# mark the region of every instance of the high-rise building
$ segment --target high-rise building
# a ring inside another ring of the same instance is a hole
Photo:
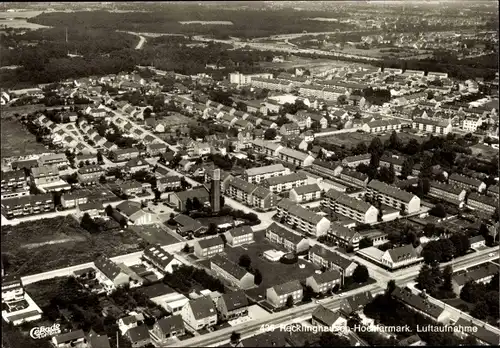
[[[211,183],[211,190],[210,194],[211,198],[211,203],[212,211],[215,212],[219,212],[221,207],[220,206],[221,187],[220,184],[220,169],[214,169],[213,173],[213,177]]]

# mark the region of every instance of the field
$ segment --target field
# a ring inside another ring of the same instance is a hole
[[[1,238],[2,244],[2,256],[7,272],[16,273],[23,276],[93,261],[101,254],[111,257],[141,250],[144,243],[133,231],[127,230],[123,232],[116,230],[104,231],[98,234],[90,234],[79,226],[78,222],[70,216],[39,220],[35,223],[28,222],[13,226],[2,226]]]
[[[496,157],[498,154],[498,149],[496,149],[490,146],[482,144],[478,144],[470,147],[472,154],[476,156],[480,156],[484,159],[493,159],[495,155]]]
[[[166,245],[174,244],[182,241],[170,234],[164,229],[159,225],[157,226],[153,225],[148,226],[130,226],[129,228],[134,232],[141,238],[142,238],[151,244],[155,244]]]
[[[291,56],[289,60],[281,63],[279,62],[260,62],[259,65],[264,68],[272,68],[276,69],[280,68],[285,69],[289,69],[297,67],[303,67],[308,69],[319,70],[326,70],[331,69],[337,67],[341,67],[350,66],[354,64],[352,63],[327,59],[313,59],[305,58],[301,57]],[[359,63],[355,63],[356,66],[367,67],[372,67],[371,65]]]
[[[386,52],[387,48],[382,48],[362,49],[351,47],[346,46],[343,50],[339,50],[338,53],[350,54],[355,55],[371,57],[376,58],[380,58],[384,57],[389,56],[396,58],[413,58],[417,57],[426,58],[432,55],[423,50],[406,50],[397,48],[401,51],[399,52]]]
[[[102,185],[97,185],[93,187],[84,187],[78,190],[80,192],[85,192],[89,202],[102,202],[104,206],[108,203],[122,200],[114,194],[109,189]]]
[[[39,154],[49,152],[44,146],[36,141],[35,137],[26,130],[22,128],[21,124],[13,120],[1,120],[1,157],[23,156],[33,154]]]
[[[2,11],[0,14],[0,28],[8,27],[13,28],[25,28],[29,29],[34,30],[41,28],[45,28],[47,27],[42,25],[31,23],[29,23],[25,20],[28,18],[34,17],[42,13],[42,11],[35,11],[13,12],[6,12]]]
[[[368,146],[373,139],[378,136],[383,142],[390,138],[391,133],[380,134],[380,135],[373,134],[361,132],[354,132],[352,133],[343,133],[337,134],[333,136],[328,137],[324,137],[318,138],[322,141],[324,141],[340,147],[340,146],[344,146],[347,148],[354,147],[361,142],[365,142]],[[411,139],[416,139],[420,144],[428,138],[425,137],[421,137],[411,133],[401,132],[398,134],[398,138],[404,143],[408,142]]]

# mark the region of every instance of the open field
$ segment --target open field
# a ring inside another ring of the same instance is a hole
[[[498,149],[496,149],[490,146],[483,144],[478,144],[470,147],[473,155],[482,157],[484,159],[492,159],[493,157],[498,155]]]
[[[336,51],[339,53],[350,54],[377,58],[381,58],[387,56],[391,56],[395,58],[409,58],[420,57],[424,58],[433,55],[424,50],[419,50],[413,49],[409,50],[403,49],[397,49],[401,52],[387,52],[387,48],[381,48],[361,49],[354,47],[347,46],[342,50]]]
[[[234,24],[230,21],[179,21],[180,24],[183,25],[195,24],[208,25],[232,25]]]
[[[375,137],[379,137],[383,142],[390,138],[391,133],[390,132],[383,134],[373,134],[362,132],[354,132],[352,133],[343,133],[337,134],[333,136],[320,138],[320,140],[333,144],[337,146],[344,146],[347,148],[354,147],[361,142],[365,142],[368,146]],[[428,139],[425,137],[421,137],[411,133],[399,132],[398,137],[401,141],[405,143],[412,139],[416,139],[420,143]]]
[[[3,119],[1,126],[1,157],[23,156],[33,154],[39,154],[48,152],[46,148],[41,144],[37,142],[35,136],[31,134],[21,126],[21,124],[16,121]]]
[[[149,243],[152,244],[168,245],[177,243],[183,241],[170,234],[160,225],[150,225],[148,226],[130,226],[129,229],[136,233],[140,238],[142,238]]]
[[[8,27],[13,28],[25,28],[29,29],[34,30],[41,28],[48,28],[42,25],[31,23],[29,23],[25,20],[28,18],[34,17],[42,13],[42,11],[32,11],[12,12],[0,11],[0,28]]]
[[[291,56],[289,60],[281,63],[279,62],[260,62],[259,65],[264,68],[276,68],[289,69],[297,67],[303,67],[309,69],[331,69],[337,67],[343,67],[352,65],[354,64],[344,61],[340,61],[328,59],[315,59]],[[370,67],[374,67],[367,64],[356,63],[357,66]]]
[[[76,220],[70,216],[39,220],[35,223],[28,222],[13,226],[2,227],[1,237],[2,245],[1,250],[7,272],[23,276],[70,266],[93,261],[101,254],[111,257],[141,250],[144,243],[133,231],[108,230],[97,234],[91,234],[81,228]],[[60,241],[56,244],[47,244],[55,241]],[[29,245],[32,249],[27,249],[25,245]]]
[[[91,187],[84,187],[78,190],[81,192],[85,192],[89,202],[102,202],[104,206],[108,203],[122,200],[118,197],[107,188],[104,186],[99,184]]]

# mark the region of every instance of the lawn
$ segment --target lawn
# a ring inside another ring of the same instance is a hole
[[[41,143],[36,142],[35,136],[30,133],[21,126],[21,124],[14,120],[8,120],[2,119],[1,132],[1,157],[23,156],[27,155],[44,153],[49,152]]]
[[[1,234],[2,246],[2,256],[6,272],[15,273],[21,276],[29,275],[94,261],[99,255],[104,254],[109,257],[135,252],[143,249],[145,242],[132,231],[127,229],[122,232],[118,229],[104,231],[98,234],[91,234],[80,227],[77,221],[70,216],[39,220],[35,223],[27,222],[14,226],[3,226]]]
[[[324,141],[340,147],[343,146],[347,148],[354,147],[359,143],[363,142],[368,146],[374,138],[378,136],[383,143],[390,138],[392,132],[388,132],[384,134],[373,134],[362,132],[354,132],[352,133],[343,133],[337,134],[333,136],[327,137],[321,137],[319,141]],[[410,139],[416,139],[420,143],[428,139],[425,137],[421,137],[411,133],[403,132],[398,132],[398,138],[404,143],[410,142]]]
[[[102,202],[103,204],[113,202],[120,201],[122,200],[113,193],[105,186],[98,184],[98,185],[91,187],[80,188],[80,192],[85,192],[89,202]]]
[[[183,241],[170,234],[160,225],[150,225],[148,226],[130,226],[129,229],[136,233],[140,238],[142,238],[149,243],[152,244],[168,245],[177,243]]]
[[[224,249],[228,259],[238,264],[240,256],[246,254],[251,257],[251,268],[260,270],[263,276],[263,280],[259,287],[261,289],[266,289],[272,286],[285,283],[292,280],[296,280],[303,281],[320,268],[310,263],[300,259],[297,263],[289,265],[278,262],[272,262],[265,259],[260,255],[264,252],[271,249],[281,249],[264,238],[265,233],[257,231],[254,235],[255,241],[254,243],[234,248],[228,246]],[[305,265],[304,269],[299,268],[299,264]]]

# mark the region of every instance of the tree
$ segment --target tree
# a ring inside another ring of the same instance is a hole
[[[398,150],[401,148],[402,144],[398,136],[396,131],[394,130],[391,134],[390,138],[389,139],[389,147],[394,150]]]
[[[366,282],[369,278],[369,273],[367,267],[363,265],[358,265],[354,271],[352,276],[353,280],[357,283],[362,283]]]
[[[394,183],[396,175],[395,176],[395,171],[393,166],[391,162],[391,164],[390,167],[387,167],[383,166],[380,170],[378,175],[378,179],[383,182],[390,184]]]
[[[429,214],[430,214],[437,217],[442,218],[446,217],[446,210],[443,205],[438,203],[434,207],[429,210]]]
[[[221,208],[224,207],[225,203],[225,198],[222,194],[220,197],[220,206]]]
[[[456,251],[454,246],[450,239],[446,238],[447,239],[441,239],[438,241],[441,249],[441,260],[444,261],[450,261],[455,255],[456,257]]]
[[[264,139],[267,140],[274,140],[276,138],[277,134],[277,133],[276,129],[272,128],[268,128],[264,133]]]
[[[246,269],[248,269],[251,265],[251,259],[248,254],[244,254],[240,256],[238,264],[242,267]]]
[[[213,235],[217,234],[218,228],[217,230],[217,225],[214,223],[209,223],[208,228],[206,233],[208,234],[206,235]]]
[[[489,308],[486,302],[485,301],[481,301],[477,303],[476,304],[472,311],[471,310],[471,315],[476,318],[481,319],[486,319],[489,314]],[[498,292],[497,295],[498,297]]]
[[[286,302],[286,306],[289,308],[293,307],[294,303],[294,300],[292,296],[290,296],[292,295],[288,296]]]
[[[416,281],[420,289],[430,290],[435,288],[435,281],[432,277],[432,272],[430,266],[427,264],[423,264],[417,276]]]
[[[384,147],[380,138],[379,137],[375,137],[371,142],[368,149],[370,154],[375,154],[379,159],[384,153]]]
[[[188,244],[189,243],[186,243],[183,248],[183,250],[182,248],[183,252],[188,253],[190,252],[190,248]]]
[[[405,179],[412,174],[412,170],[414,166],[414,162],[412,158],[410,157],[409,157],[405,159],[402,165],[401,176],[404,180]]]
[[[154,192],[155,200],[159,201],[161,198],[161,192],[159,190],[155,189]]]
[[[373,241],[369,238],[365,237],[361,239],[359,243],[359,249],[361,249],[373,246]]]
[[[107,216],[111,216],[113,212],[113,207],[112,209],[111,205],[107,205],[105,209],[105,214],[106,212]]]
[[[335,333],[329,332],[322,332],[319,338],[319,339],[318,343],[319,347],[346,347],[351,345],[348,339],[342,336],[334,334]]]
[[[96,156],[97,158],[98,163],[101,164],[103,163],[103,156],[101,152],[99,151],[98,151]]]
[[[240,342],[241,338],[241,334],[234,331],[231,333],[230,340],[231,345],[235,346]]]
[[[443,278],[443,280],[442,289],[445,291],[453,291],[453,287],[452,282],[453,271],[452,266],[448,265],[444,268],[442,276]]]
[[[353,151],[355,155],[359,155],[364,154],[368,152],[368,148],[364,142],[361,142],[357,144]]]
[[[256,269],[254,275],[254,282],[256,285],[260,285],[262,282],[263,278],[261,273],[259,269]]]
[[[192,198],[187,198],[185,205],[185,209],[188,213],[189,212],[192,210],[193,210],[193,203],[191,199]]]
[[[391,295],[394,290],[396,289],[396,285],[395,280],[391,279],[387,284],[387,286],[385,294],[387,295]]]
[[[201,209],[202,205],[198,198],[199,197],[194,197],[192,201],[193,205],[193,209],[196,210],[197,210]]]

